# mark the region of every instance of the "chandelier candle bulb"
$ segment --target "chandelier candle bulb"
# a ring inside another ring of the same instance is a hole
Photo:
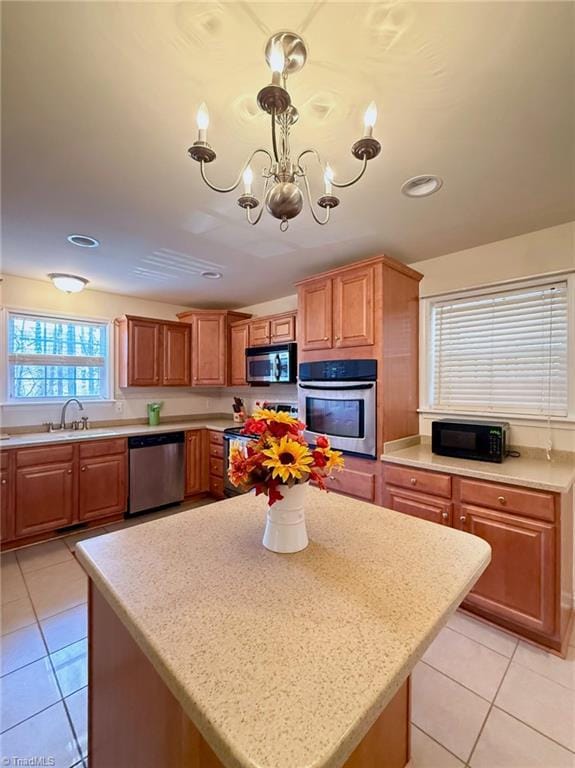
[[[333,170],[331,168],[329,164],[326,164],[324,175],[324,185],[325,195],[332,195],[332,184],[334,176]]]
[[[377,118],[377,109],[376,105],[374,101],[372,101],[367,108],[364,115],[365,137],[372,137],[373,133],[373,128],[376,122]]]
[[[249,164],[243,173],[244,195],[252,195],[253,172]]]
[[[196,120],[198,128],[198,141],[203,142],[207,142],[207,129],[209,125],[209,113],[205,102],[202,102],[199,108],[197,113]]]

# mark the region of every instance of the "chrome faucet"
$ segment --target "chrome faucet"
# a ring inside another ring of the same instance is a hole
[[[78,404],[79,410],[84,410],[82,403],[76,398],[71,398],[67,400],[62,409],[60,424],[60,429],[66,429],[66,425],[65,418],[68,405],[74,402]]]

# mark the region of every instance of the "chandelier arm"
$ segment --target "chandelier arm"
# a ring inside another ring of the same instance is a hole
[[[301,160],[305,155],[309,154],[313,154],[316,158],[320,167],[324,167],[323,166],[319,153],[314,149],[309,149],[302,151],[298,156],[296,165],[299,169],[300,167],[301,173],[297,175],[305,176],[305,168],[301,168]]]
[[[214,191],[222,193],[227,193],[236,189],[240,183],[244,172],[254,157],[259,153],[264,153],[269,159],[271,165],[273,162],[273,158],[267,149],[259,148],[253,151],[241,169],[237,179],[233,185],[223,188],[218,187],[209,181],[205,172],[205,162],[201,159],[200,166],[201,176],[204,182]]]
[[[306,190],[306,195],[309,207],[313,217],[316,222],[320,225],[324,225],[328,223],[330,218],[330,207],[325,208],[325,219],[322,221],[317,215],[315,211],[313,206],[313,202],[311,196],[311,192],[307,175],[303,172],[302,177],[304,181],[304,185]]]
[[[349,181],[340,183],[334,180],[331,182],[334,187],[341,188],[346,188],[351,186],[361,179],[365,172],[367,166],[368,158],[364,156],[362,168],[356,177]]]
[[[263,199],[260,209],[256,218],[252,221],[251,214],[251,208],[246,208],[246,217],[248,222],[252,225],[257,225],[261,219],[264,211],[266,194],[269,184],[269,180],[270,176],[266,176],[262,195]]]

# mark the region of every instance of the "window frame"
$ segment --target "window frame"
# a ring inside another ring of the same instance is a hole
[[[3,406],[18,407],[38,406],[65,403],[71,396],[43,398],[11,398],[9,352],[10,315],[21,315],[37,318],[92,323],[96,323],[104,326],[107,352],[104,379],[106,390],[104,397],[80,396],[80,401],[94,404],[115,402],[114,391],[114,363],[115,359],[113,323],[109,318],[80,316],[76,314],[56,312],[48,310],[32,310],[28,308],[23,309],[11,306],[3,308],[0,319],[2,344],[1,359],[3,372],[0,383],[0,401]]]
[[[503,418],[509,421],[571,423],[575,422],[575,272],[565,271],[542,276],[478,286],[472,288],[420,298],[420,406],[417,411],[421,414],[442,415],[448,416],[459,415],[474,418]],[[532,287],[550,285],[558,282],[567,282],[567,378],[568,400],[566,415],[550,415],[521,411],[519,405],[509,410],[497,410],[478,407],[474,409],[456,406],[435,405],[432,401],[434,370],[432,335],[433,331],[432,313],[435,305],[446,301],[484,296]]]

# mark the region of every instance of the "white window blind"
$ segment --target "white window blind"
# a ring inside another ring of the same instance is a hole
[[[8,320],[8,388],[10,400],[23,401],[67,398],[72,396],[95,399],[107,398],[108,363],[107,324],[74,319],[66,319],[14,313],[10,313]]]
[[[431,308],[431,401],[433,406],[449,409],[524,413],[529,414],[568,415],[568,294],[566,281],[436,302]]]

